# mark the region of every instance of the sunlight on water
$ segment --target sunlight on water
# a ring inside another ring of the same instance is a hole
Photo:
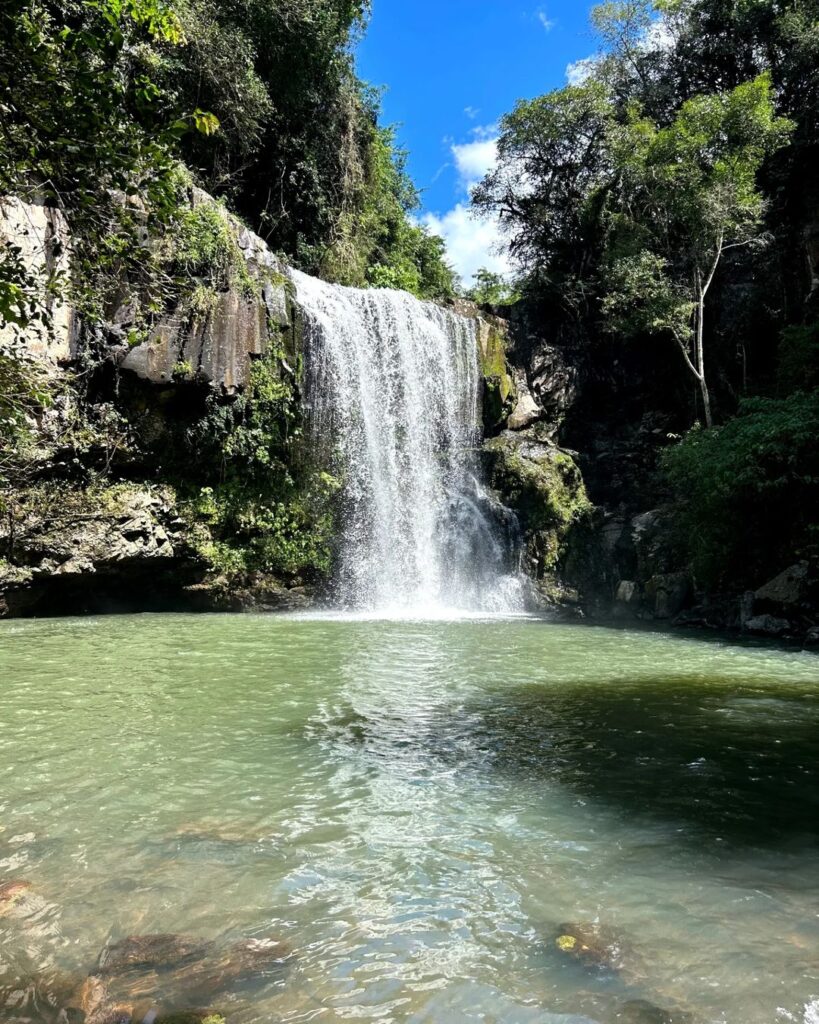
[[[778,1024],[817,1024],[819,974],[819,663],[815,656],[704,639],[556,625],[528,618],[395,621],[357,617],[135,617],[0,624],[0,996],[0,1018],[54,1023],[106,945],[129,936],[180,933],[208,949],[207,972],[188,964],[154,972],[139,971],[127,995],[142,1016],[152,1008],[211,1008],[239,1024],[341,1021],[578,1024]],[[230,975],[229,950],[266,951],[275,940],[293,951],[280,962]],[[590,955],[570,951],[575,934],[600,936]]]

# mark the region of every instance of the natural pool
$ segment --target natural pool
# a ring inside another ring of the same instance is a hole
[[[103,945],[131,935],[183,933],[227,945],[248,938],[285,940],[294,951],[286,964],[207,998],[229,1021],[544,1022],[682,1021],[763,1024],[819,1021],[819,660],[816,656],[708,639],[562,625],[527,619],[409,622],[322,618],[133,616],[0,624],[0,883],[30,881],[24,900],[0,909],[0,1019],[52,1020],[65,990],[90,972]],[[597,924],[615,953],[608,968],[557,947],[568,926]],[[167,998],[178,981],[171,970],[145,984],[147,1003]],[[639,1001],[670,1011],[665,1018]]]

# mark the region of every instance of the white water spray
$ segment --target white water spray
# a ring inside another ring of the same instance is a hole
[[[479,422],[480,377],[475,322],[399,291],[344,288],[292,271],[298,303],[304,315],[308,366],[307,400],[316,444],[322,444],[343,478],[345,491],[344,523],[337,578],[339,602],[348,608],[427,614],[447,607],[481,611],[518,611],[522,605],[522,585],[514,570],[514,517],[487,494],[480,482],[476,450],[481,434]]]

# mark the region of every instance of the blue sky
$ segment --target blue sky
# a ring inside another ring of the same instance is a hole
[[[374,0],[368,32],[357,49],[359,75],[373,84],[387,87],[383,102],[385,123],[400,123],[399,140],[410,151],[409,170],[422,192],[425,222],[447,240],[450,259],[467,283],[479,265],[505,272],[509,267],[504,256],[493,251],[499,238],[494,224],[476,221],[468,211],[468,189],[492,164],[498,119],[520,98],[529,98],[565,84],[568,67],[594,52],[595,42],[587,21],[592,2],[553,0],[541,4],[524,0]]]

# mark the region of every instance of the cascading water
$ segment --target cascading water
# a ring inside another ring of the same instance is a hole
[[[298,303],[304,315],[308,365],[307,403],[315,442],[325,448],[344,481],[344,520],[337,576],[338,602],[347,607],[371,610],[426,613],[447,608],[481,611],[518,611],[523,605],[523,586],[516,573],[516,520],[481,487],[476,449],[479,438],[479,368],[475,322],[437,306],[394,290],[361,290],[335,286],[292,270]]]

